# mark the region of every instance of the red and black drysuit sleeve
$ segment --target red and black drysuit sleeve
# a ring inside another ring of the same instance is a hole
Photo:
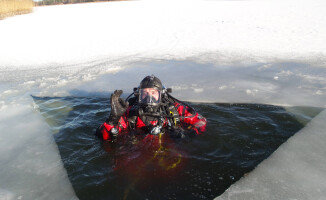
[[[103,123],[99,128],[99,131],[102,136],[103,139],[106,140],[111,140],[113,136],[112,135],[111,130],[112,128],[116,128],[120,134],[123,129],[127,129],[129,123],[127,119],[128,119],[130,108],[133,106],[129,106],[125,113],[121,116],[119,120],[117,125],[115,125],[111,124],[108,120]]]
[[[189,117],[187,118],[180,118],[180,125],[189,130],[193,130],[197,135],[202,133],[205,132],[206,128],[207,120],[203,116],[198,113],[192,113],[190,108],[188,106],[177,103],[174,104],[178,112],[179,116],[184,117]]]

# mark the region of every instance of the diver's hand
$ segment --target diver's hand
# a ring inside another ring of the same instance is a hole
[[[173,138],[184,138],[186,137],[185,132],[181,127],[173,127],[170,133],[170,136]]]
[[[122,90],[115,90],[113,94],[112,94],[110,99],[111,107],[111,112],[108,120],[110,124],[115,125],[117,124],[120,118],[124,113],[127,109],[129,105],[129,103],[124,101],[121,97],[120,99],[120,97],[123,92]]]

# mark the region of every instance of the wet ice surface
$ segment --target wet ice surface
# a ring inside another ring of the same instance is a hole
[[[49,128],[44,122],[39,113],[29,106],[14,104],[1,109],[0,116],[0,153],[0,163],[1,167],[0,174],[0,200],[23,199],[51,199],[54,193],[55,198],[64,199],[76,199],[75,194],[68,179],[61,160],[58,154],[58,150]]]
[[[131,92],[133,87],[137,87],[140,81],[147,75],[154,74],[160,78],[166,87],[172,87],[174,96],[187,100],[201,102],[210,102],[253,103],[258,102],[267,104],[286,105],[293,105],[325,107],[326,91],[326,68],[298,63],[283,63],[243,65],[227,66],[212,64],[200,64],[195,62],[185,61],[154,61],[132,64],[120,72],[113,74],[104,75],[98,78],[94,83],[90,82],[79,87],[80,88],[69,92],[73,95],[86,95],[107,92],[111,92],[117,89],[122,89],[127,92]]]
[[[108,98],[98,97],[33,97],[40,112],[50,126],[53,133],[70,180],[78,197],[84,199],[211,199],[219,195],[232,184],[256,167],[256,165],[266,158],[281,144],[300,129],[317,114],[321,111],[321,109],[305,108],[296,108],[296,110],[308,109],[313,111],[309,114],[294,114],[287,112],[284,108],[275,106],[252,104],[224,104],[192,103],[196,110],[208,119],[208,127],[204,135],[183,140],[171,138],[167,132],[162,138],[163,149],[154,140],[149,142],[142,139],[142,135],[133,138],[131,133],[127,133],[119,138],[116,144],[100,141],[94,134],[96,127],[107,118],[110,106]]]
[[[147,62],[127,63],[123,68],[113,67],[110,73],[102,75],[99,73],[91,73],[87,74],[74,72],[66,74],[54,69],[44,70],[29,70],[25,72],[23,77],[16,80],[11,76],[15,75],[3,73],[3,84],[1,96],[4,101],[11,96],[18,96],[23,93],[32,93],[47,96],[59,96],[72,95],[76,96],[95,95],[107,95],[117,89],[123,89],[126,93],[131,92],[133,87],[137,87],[142,78],[147,75],[154,74],[160,78],[167,87],[172,87],[174,95],[185,100],[204,102],[259,103],[282,105],[293,105],[325,107],[326,91],[326,68],[317,66],[299,63],[264,63],[248,65],[221,65],[210,63],[202,64],[191,61],[155,60]],[[91,68],[95,68],[106,63],[102,63],[93,65]]]

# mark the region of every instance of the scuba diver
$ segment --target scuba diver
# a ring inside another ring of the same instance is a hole
[[[207,121],[204,117],[196,112],[194,108],[170,95],[172,89],[164,87],[159,79],[153,75],[147,76],[140,82],[139,88],[134,88],[134,92],[125,100],[120,97],[123,92],[122,90],[115,90],[110,99],[111,107],[111,111],[108,118],[97,130],[97,135],[103,138],[104,140],[113,141],[125,130],[140,130],[147,134],[156,135],[167,132],[172,135],[170,137],[183,138],[189,136],[194,136],[203,133],[205,130]],[[133,94],[134,96],[130,98]]]

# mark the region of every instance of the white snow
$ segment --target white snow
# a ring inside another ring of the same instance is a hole
[[[326,21],[324,12],[326,5],[324,0],[250,1],[202,1],[198,0],[182,1],[159,1],[136,1],[42,7],[34,9],[34,13],[27,15],[10,18],[0,22],[0,61],[2,69],[11,70],[40,67],[40,65],[77,64],[93,61],[104,60],[112,61],[118,59],[130,60],[161,59],[191,59],[203,62],[211,61],[221,63],[243,63],[281,61],[300,61],[317,63],[325,66],[326,45]],[[81,67],[69,66],[69,71],[75,71]]]
[[[130,90],[146,75],[154,73],[160,77],[168,87],[172,87],[176,96],[187,100],[221,102],[262,103],[285,105],[326,107],[326,0],[258,0],[236,1],[201,0],[144,0],[41,7],[35,8],[33,13],[0,20],[0,160],[1,164],[0,177],[0,199],[48,199],[49,196],[58,199],[74,198],[74,194],[68,181],[57,151],[44,121],[35,111],[30,94],[52,96],[106,94],[116,89]],[[268,165],[263,164],[248,177],[250,187],[246,187],[246,177],[222,197],[232,199],[248,194],[248,199],[262,194],[266,199],[271,191],[275,193],[280,192],[281,199],[297,198],[290,185],[298,180],[304,180],[299,174],[308,174],[311,178],[309,182],[300,184],[300,188],[308,193],[307,198],[314,199],[323,193],[326,197],[325,185],[315,186],[321,180],[325,180],[326,176],[322,170],[316,170],[312,164],[304,164],[311,160],[318,164],[326,164],[324,159],[317,160],[324,152],[313,145],[316,138],[308,137],[318,131],[323,138],[322,124],[312,122],[305,134],[305,142],[310,145],[300,147],[313,158],[292,156],[291,170],[284,169],[282,154],[290,153],[296,150],[296,143],[300,144],[301,139],[295,137],[274,154]],[[278,166],[284,178],[275,189],[269,189],[268,180],[263,180],[264,173],[273,169]],[[321,114],[316,121],[325,121],[325,114]],[[310,190],[309,183],[313,184],[315,190]],[[263,189],[257,192],[256,187]]]

